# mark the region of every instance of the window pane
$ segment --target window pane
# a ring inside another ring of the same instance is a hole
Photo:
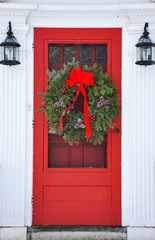
[[[60,62],[60,48],[56,45],[52,44],[54,45],[49,45],[49,63],[52,64],[59,64]]]
[[[72,62],[73,58],[77,57],[76,56],[76,48],[73,46],[67,46],[65,47],[64,48],[64,63]]]
[[[80,47],[80,63],[85,64],[91,64],[92,62],[92,48],[88,45],[82,45],[84,46]]]
[[[96,63],[98,64],[102,64],[107,63],[107,45],[105,44],[101,44],[97,46],[96,49]]]
[[[51,168],[60,168],[60,167],[64,168],[69,167],[69,156],[68,151],[69,145],[64,142],[62,137],[57,135],[52,134],[48,134],[48,167]]]
[[[84,140],[78,145],[75,145],[71,146],[67,143],[64,142],[62,136],[52,135],[54,134],[48,134],[48,168],[107,168],[107,138],[105,135],[105,139],[102,145],[97,145],[97,146],[87,142],[88,141]]]

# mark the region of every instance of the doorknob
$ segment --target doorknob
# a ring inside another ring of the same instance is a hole
[[[117,127],[114,131],[113,129],[113,132],[119,133],[120,131],[119,127],[118,129]]]

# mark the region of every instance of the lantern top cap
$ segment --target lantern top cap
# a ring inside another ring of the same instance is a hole
[[[7,36],[4,40],[0,45],[1,46],[11,46],[20,47],[20,45],[17,40],[13,35],[11,24],[11,22],[9,22],[9,23],[8,29]]]
[[[143,34],[140,38],[137,44],[136,43],[136,47],[147,46],[155,46],[155,43],[152,42],[148,35],[149,35],[148,28],[148,23],[146,22],[144,26],[144,30]]]

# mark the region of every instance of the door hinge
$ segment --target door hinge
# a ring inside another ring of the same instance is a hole
[[[33,196],[32,194],[31,200],[31,204],[33,204]]]
[[[34,51],[35,45],[33,41],[32,46],[33,51]]]
[[[34,118],[32,118],[32,128],[34,128]]]

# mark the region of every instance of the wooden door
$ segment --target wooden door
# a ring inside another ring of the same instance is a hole
[[[34,61],[34,144],[34,178],[33,193],[34,197],[33,214],[33,225],[121,225],[121,132],[117,133],[110,129],[105,140],[101,146],[94,147],[92,144],[88,144],[84,141],[77,146],[70,147],[68,144],[64,143],[62,138],[54,135],[48,134],[48,126],[42,114],[35,111],[41,106],[41,98],[37,93],[46,91],[47,81],[47,69],[59,69],[63,67],[63,63],[74,57],[83,64],[86,63],[89,65],[96,63],[103,66],[103,70],[108,72],[112,79],[117,85],[119,96],[121,93],[121,29],[38,29],[34,31],[35,44]],[[115,120],[116,128],[121,129],[121,119],[120,116]]]

